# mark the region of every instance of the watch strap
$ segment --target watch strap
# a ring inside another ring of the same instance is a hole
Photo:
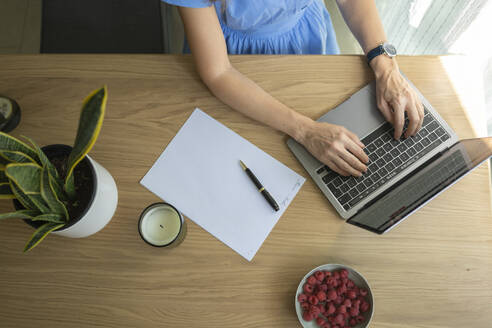
[[[368,63],[370,63],[372,59],[384,53],[385,52],[382,44],[380,44],[380,45],[371,50],[367,53],[367,59]]]

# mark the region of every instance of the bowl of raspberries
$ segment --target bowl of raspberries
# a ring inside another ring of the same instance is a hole
[[[338,264],[326,264],[318,267],[307,273],[301,281],[296,292],[295,302],[296,312],[300,322],[304,328],[347,328],[349,327],[360,328],[368,327],[373,315],[374,310],[373,297],[368,283],[362,275],[352,268]]]

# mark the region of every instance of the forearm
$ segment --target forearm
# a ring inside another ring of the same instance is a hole
[[[234,109],[251,118],[289,135],[298,141],[303,138],[305,130],[312,120],[296,112],[277,100],[261,88],[255,83],[231,66],[220,74],[209,80],[205,80],[205,82],[213,94],[222,101]]]
[[[349,28],[356,38],[364,51],[365,54],[382,42],[387,40],[374,0],[336,0],[343,17]]]
[[[387,40],[374,0],[337,0],[338,6],[347,25],[358,41],[362,48],[365,54],[383,42]],[[396,60],[385,56],[378,56],[372,60],[370,65],[373,69],[377,78],[385,74],[390,70],[398,68]]]

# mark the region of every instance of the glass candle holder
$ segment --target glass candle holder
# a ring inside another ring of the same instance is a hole
[[[141,214],[138,227],[141,238],[150,245],[157,247],[161,247],[172,248],[178,246],[183,240],[186,234],[186,224],[180,212],[173,206],[167,203],[162,202],[160,203],[155,203],[147,207]]]

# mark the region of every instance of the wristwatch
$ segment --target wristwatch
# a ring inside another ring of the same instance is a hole
[[[384,42],[368,52],[367,55],[367,59],[368,63],[370,63],[372,59],[380,55],[384,54],[388,56],[389,57],[395,57],[397,53],[396,48],[391,44],[387,42]]]

